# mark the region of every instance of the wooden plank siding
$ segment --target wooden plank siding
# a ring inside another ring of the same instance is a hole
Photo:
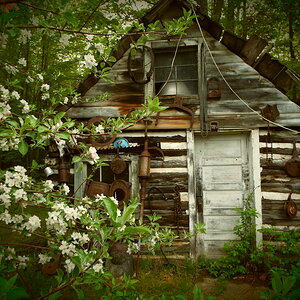
[[[296,142],[297,152],[300,153],[300,137],[287,131],[277,130],[270,130],[270,137],[267,130],[260,130],[260,158],[262,170],[261,175],[262,203],[262,212],[263,224],[267,224],[278,227],[287,226],[294,226],[300,229],[300,215],[298,211],[297,216],[292,218],[286,215],[284,208],[284,204],[287,200],[290,193],[292,192],[291,198],[294,200],[297,205],[299,211],[300,205],[300,181],[298,177],[290,177],[285,170],[285,164],[292,156],[293,144],[294,140]],[[266,141],[272,140],[272,145],[269,141],[266,145]]]
[[[180,46],[188,45],[199,46],[199,56],[203,53],[201,60],[204,64],[200,70],[204,70],[199,79],[199,85],[202,90],[195,96],[184,97],[183,105],[194,113],[194,122],[191,129],[191,115],[181,110],[169,109],[160,113],[158,119],[154,116],[152,123],[148,125],[149,149],[151,156],[151,175],[147,184],[144,215],[156,213],[162,217],[158,222],[163,226],[170,228],[177,234],[187,231],[193,232],[193,223],[200,220],[196,205],[196,190],[201,179],[195,177],[194,165],[197,159],[194,150],[194,132],[201,132],[206,127],[201,122],[218,122],[219,132],[235,134],[252,130],[256,131],[256,135],[252,138],[257,142],[257,129],[266,128],[267,124],[259,115],[266,105],[276,105],[280,114],[276,122],[285,126],[299,128],[300,107],[288,99],[271,81],[276,79],[266,72],[266,79],[258,71],[267,68],[264,60],[256,69],[248,64],[255,65],[255,58],[259,51],[254,54],[251,49],[255,44],[261,51],[265,44],[263,40],[257,38],[247,41],[239,38],[225,31],[219,26],[208,18],[202,18],[201,23],[210,33],[204,31],[204,37],[210,49],[204,47],[204,51],[200,52],[201,44],[205,44],[202,36],[196,24],[187,30],[188,34],[182,37]],[[282,209],[292,189],[292,198],[300,208],[300,189],[299,178],[289,177],[284,170],[285,164],[291,157],[293,141],[297,141],[297,149],[300,154],[300,139],[298,135],[276,128],[272,124],[271,129],[272,143],[272,164],[267,164],[267,159],[271,156],[270,147],[266,147],[267,133],[265,129],[259,131],[259,155],[261,171],[262,217],[262,224],[270,224],[278,227],[287,226],[300,226],[300,212],[296,218],[289,218]],[[123,43],[116,62],[109,74],[115,83],[108,83],[101,79],[87,90],[83,98],[83,102],[74,105],[67,110],[67,116],[87,121],[90,118],[97,116],[105,118],[110,117],[120,117],[133,109],[140,108],[146,101],[147,95],[154,96],[154,78],[147,84],[137,84],[130,78],[128,70],[128,60],[129,50],[124,47],[129,45],[128,41]],[[143,149],[145,124],[140,122],[119,135],[126,138],[130,143],[136,145],[119,152],[125,154],[138,156]],[[164,13],[173,1],[167,0],[162,6],[163,10],[156,7],[144,20],[147,24],[158,18],[167,19],[178,14],[180,10],[176,8]],[[197,249],[201,247],[204,238],[199,235],[189,242],[178,239],[180,246],[171,250],[179,253],[191,253],[195,258]],[[205,85],[207,80],[213,76],[220,79],[221,99],[206,99]],[[154,49],[168,45],[176,48],[178,37],[162,37],[149,41],[148,45]],[[108,92],[110,97],[105,101],[88,102],[88,100]],[[174,97],[160,97],[162,104],[167,106],[173,103]],[[116,149],[100,149],[99,154],[116,154]],[[218,246],[215,242],[209,240],[206,246],[209,251]],[[174,200],[177,194],[178,187],[181,207],[179,211]],[[138,67],[143,63],[138,56],[132,67]],[[233,213],[229,210],[220,217],[222,218]],[[219,213],[222,208],[216,204],[215,211]],[[212,239],[226,239],[220,234]],[[159,147],[163,153],[163,158],[158,150],[153,147]],[[255,167],[258,174],[258,156]],[[245,103],[237,98],[236,93]],[[208,209],[206,214],[212,214]],[[228,173],[234,174],[234,170]]]

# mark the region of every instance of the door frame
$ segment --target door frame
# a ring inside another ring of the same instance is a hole
[[[254,129],[252,130],[246,131],[248,133],[247,140],[247,145],[249,161],[249,183],[250,189],[253,193],[254,202],[254,206],[258,213],[258,217],[255,220],[256,228],[260,229],[262,225],[262,217],[261,200],[262,196],[261,189],[261,179],[260,174],[261,170],[260,163],[259,138],[259,129]],[[195,136],[201,134],[198,132],[187,130],[187,156],[188,178],[189,211],[189,230],[192,235],[195,231],[194,224],[201,221],[197,212],[196,193],[196,175],[195,173],[196,169],[195,165],[196,161],[195,146]],[[200,255],[204,255],[204,234],[199,233],[193,236],[190,240],[190,255],[195,261]],[[258,248],[261,244],[262,236],[260,232],[256,231],[256,245]],[[229,131],[227,132],[218,133],[218,135],[224,134],[234,134],[245,133],[245,131],[236,132]]]

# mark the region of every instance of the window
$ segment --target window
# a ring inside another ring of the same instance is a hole
[[[120,174],[114,174],[109,166],[103,166],[94,173],[91,179],[93,181],[101,182],[106,183],[111,185],[115,182],[119,180],[123,180],[130,183],[130,198],[137,197],[139,193],[139,183],[137,174],[138,164],[138,157],[129,155],[122,155],[122,157],[126,163],[126,167],[125,171]],[[74,167],[74,190],[76,191],[75,196],[79,198],[83,197],[86,191],[86,180],[91,173],[91,166],[89,163],[85,163],[82,167],[77,162]],[[101,158],[104,158],[106,163],[108,164],[116,157],[113,155],[101,155]],[[116,189],[116,195],[118,200],[118,192]],[[119,196],[122,198],[122,195]]]
[[[172,62],[174,58],[175,48],[169,49],[160,50],[155,53],[155,94],[158,94],[159,96],[176,95],[190,96],[198,94],[198,73],[197,52],[197,48],[193,47],[187,47],[185,48],[179,48],[173,65],[172,72],[171,71]]]

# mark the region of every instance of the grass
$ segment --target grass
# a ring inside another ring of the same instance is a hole
[[[192,299],[193,288],[197,280],[198,271],[196,265],[189,260],[188,259],[183,262],[178,261],[171,264],[166,264],[162,261],[146,259],[141,261],[141,274],[136,287],[138,294],[147,297],[154,297],[154,299],[159,297],[164,294],[166,297],[182,295],[188,299]]]

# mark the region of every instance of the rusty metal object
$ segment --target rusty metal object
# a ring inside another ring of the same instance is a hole
[[[95,147],[99,147],[100,148],[108,146],[116,139],[117,135],[118,134],[102,134],[101,136],[100,134],[97,140],[94,140],[91,135],[88,138],[88,143]],[[90,119],[89,120],[87,123],[87,127],[90,129],[93,124],[99,124],[103,119],[104,118],[97,116],[99,117],[94,117]]]
[[[182,209],[181,204],[180,191],[180,187],[179,185],[175,185],[174,190],[175,194],[174,199],[174,219],[177,229],[177,234],[179,235],[180,218],[182,217]]]
[[[219,79],[215,77],[214,77],[207,79],[207,98],[210,99],[220,99],[221,97],[221,88]]]
[[[284,210],[286,214],[290,217],[296,217],[297,215],[297,206],[296,204],[291,198],[292,193],[290,193],[287,200],[284,205]]]
[[[108,196],[109,195],[110,185],[107,183],[95,181],[91,181],[87,183],[85,195],[92,199],[94,199],[96,194],[102,195],[101,194]]]
[[[293,147],[292,158],[286,162],[285,167],[285,169],[288,175],[292,177],[296,177],[300,176],[300,159],[298,156],[296,147],[296,143],[294,140],[293,145]]]
[[[153,214],[151,203],[151,200],[153,200],[153,195],[152,197],[151,193],[153,190],[157,190],[162,196],[164,201],[165,201],[169,200],[167,198],[161,189],[157,187],[154,186],[152,187],[148,190],[147,197],[147,198],[149,205],[150,213]]]
[[[154,54],[152,50],[153,49],[147,46],[143,45],[142,44],[141,48],[137,48],[136,50],[141,52],[144,56],[147,51],[150,56],[150,64],[151,64],[149,69],[150,70],[145,73],[145,69],[144,62],[141,66],[142,70],[142,72],[135,72],[138,73],[143,73],[143,78],[137,78],[133,70],[132,69],[132,55],[131,51],[129,52],[128,61],[128,71],[129,75],[134,82],[140,84],[145,84],[149,82],[153,73],[154,69]]]
[[[190,129],[192,129],[192,126],[194,122],[194,112],[190,109],[184,106],[183,107],[183,102],[184,98],[181,96],[176,95],[174,99],[174,100],[173,104],[170,105],[166,108],[169,109],[174,109],[181,110],[191,115],[191,118]],[[159,111],[156,116],[156,118],[155,127],[158,123],[158,121],[160,113]]]
[[[280,113],[278,109],[276,104],[272,105],[267,104],[261,111],[262,116],[271,121],[274,121],[279,117]]]
[[[110,167],[113,173],[115,174],[119,174],[123,173],[126,169],[127,165],[125,161],[117,154],[117,155],[110,163]]]
[[[61,183],[68,183],[69,181],[69,173],[68,166],[64,158],[65,157],[61,157],[60,163],[59,166],[58,174],[60,184]]]
[[[130,183],[126,181],[121,179],[116,179],[110,186],[108,196],[115,196],[116,192],[118,194],[117,197],[116,197],[119,203],[119,208],[122,209],[124,204],[124,201],[127,205],[130,195],[130,189],[131,185]],[[118,198],[118,196],[120,196],[120,191],[121,193],[121,198]]]

